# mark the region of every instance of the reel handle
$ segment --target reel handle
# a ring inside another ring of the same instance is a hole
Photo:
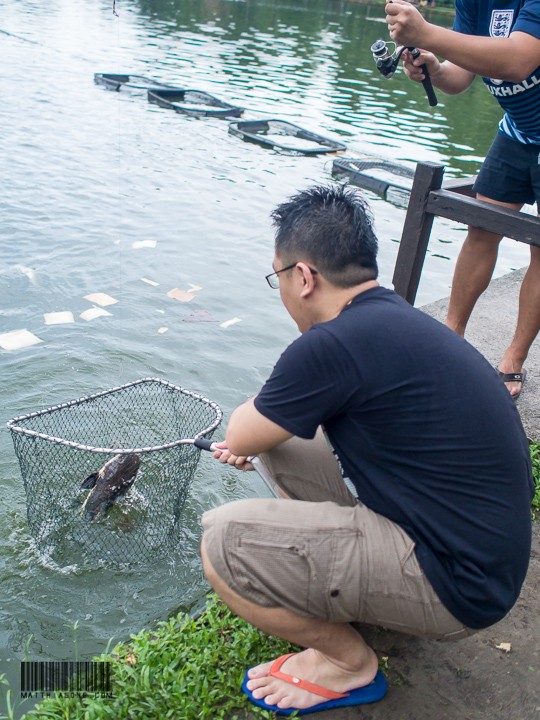
[[[422,82],[428,101],[429,105],[432,107],[436,106],[438,103],[431,80],[426,64],[422,64],[420,67],[425,76]],[[408,49],[414,59],[420,56],[420,52],[417,48],[411,47],[406,48]]]

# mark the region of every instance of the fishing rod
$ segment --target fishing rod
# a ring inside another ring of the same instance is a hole
[[[371,47],[371,51],[377,67],[384,77],[389,78],[395,73],[404,50],[408,50],[415,59],[419,57],[421,53],[418,48],[406,46],[396,46],[392,54],[389,50],[389,43],[382,39],[378,39]],[[424,75],[422,82],[430,107],[435,107],[438,103],[426,64],[424,63],[420,67]]]

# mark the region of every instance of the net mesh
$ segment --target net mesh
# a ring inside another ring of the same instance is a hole
[[[29,529],[39,548],[63,561],[90,564],[113,564],[136,563],[149,559],[158,551],[170,550],[178,541],[179,520],[200,455],[200,449],[184,441],[198,436],[210,439],[223,418],[220,408],[210,400],[160,379],[146,378],[141,380],[8,421],[26,492]],[[83,481],[100,470],[110,459],[129,453],[137,454],[140,465],[132,486],[95,519],[88,521],[83,505],[91,490],[81,488]]]

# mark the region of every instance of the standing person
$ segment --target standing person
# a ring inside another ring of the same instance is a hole
[[[258,454],[285,497],[234,501],[203,514],[202,561],[207,578],[227,606],[254,626],[305,648],[302,652],[263,662],[247,671],[242,688],[253,703],[284,715],[372,702],[383,698],[387,687],[375,654],[351,623],[369,623],[433,639],[460,639],[498,621],[510,610],[519,594],[529,561],[533,486],[527,440],[515,405],[492,367],[467,341],[377,283],[377,242],[365,204],[354,191],[336,187],[314,187],[298,194],[273,211],[277,228],[273,271],[266,278],[271,288],[278,288],[283,304],[302,334],[284,351],[259,394],[234,410],[216,458],[248,470],[247,456]]]
[[[476,75],[482,76],[484,83],[505,111],[496,136],[473,187],[478,199],[519,211],[524,203],[536,203],[540,209],[540,0],[456,0],[456,15],[453,31],[427,22],[417,10],[405,0],[388,0],[386,7],[387,21],[392,39],[399,44],[424,49],[416,60],[406,51],[403,56],[405,71],[411,79],[419,82],[425,78],[419,66],[425,63],[434,86],[449,94],[461,93],[470,86]],[[488,286],[495,266],[501,236],[470,226],[457,261],[450,298],[447,321],[449,327],[463,335],[476,301]],[[530,246],[531,260],[520,290],[518,317],[514,335],[499,364],[500,375],[515,399],[520,394],[526,375],[523,364],[540,329],[540,247]],[[444,58],[441,63],[436,56]]]

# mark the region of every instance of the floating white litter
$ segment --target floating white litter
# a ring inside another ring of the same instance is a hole
[[[84,320],[89,321],[101,316],[109,316],[112,314],[102,308],[97,307],[93,307],[84,311],[80,314],[80,318]]]
[[[236,317],[233,318],[224,322],[220,324],[220,327],[227,328],[239,322],[243,319]]]
[[[11,351],[30,346],[40,343],[43,340],[38,337],[26,329],[22,329],[0,334],[0,347],[5,350]]]
[[[83,297],[90,302],[94,303],[103,307],[114,304],[117,304],[118,300],[105,293],[98,292],[87,295]]]
[[[190,283],[189,285],[188,292],[195,292],[199,291],[203,289],[202,286],[196,285]]]
[[[155,240],[144,240],[142,241],[136,241],[132,243],[132,248],[134,249],[149,248],[155,248],[157,244]]]
[[[168,330],[168,328],[166,327],[161,327],[158,329],[158,333],[161,334],[163,334],[167,332]]]
[[[13,267],[23,273],[28,279],[32,285],[37,286],[37,276],[35,270],[26,266],[18,264]]]
[[[167,296],[181,302],[188,302],[194,299],[196,297],[192,293],[178,288],[175,288],[167,292]]]
[[[74,322],[74,317],[72,311],[63,311],[57,312],[45,313],[43,317],[46,325],[65,324]]]
[[[140,279],[142,280],[141,281],[146,283],[147,284],[155,287],[159,286],[159,283],[145,277],[144,277]]]

